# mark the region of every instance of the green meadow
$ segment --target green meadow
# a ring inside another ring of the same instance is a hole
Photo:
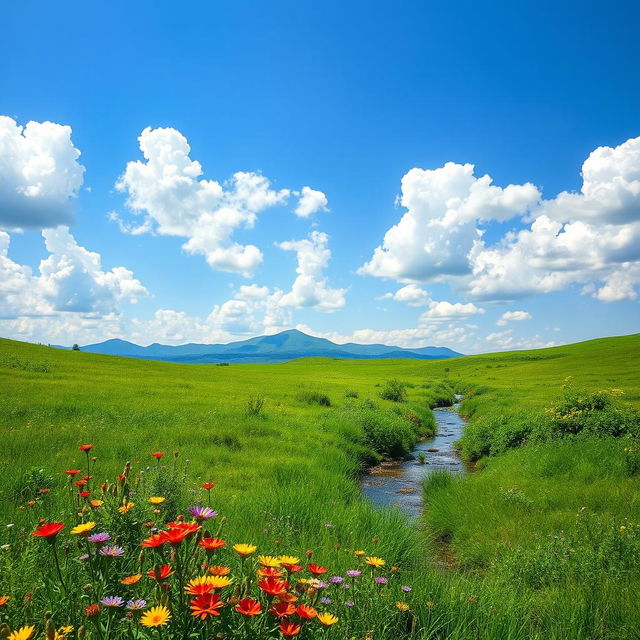
[[[638,638],[640,570],[640,420],[640,334],[540,350],[471,356],[441,361],[305,359],[277,365],[179,365],[88,354],[0,339],[0,594],[12,595],[0,614],[12,629],[25,623],[43,627],[42,612],[51,611],[57,622],[82,627],[84,608],[102,594],[84,588],[87,579],[72,542],[64,543],[63,588],[52,583],[53,562],[40,542],[30,535],[42,520],[88,519],[88,511],[69,501],[67,469],[85,469],[86,460],[78,445],[92,443],[91,482],[112,482],[129,460],[139,496],[165,495],[167,518],[207,499],[200,485],[215,482],[211,498],[226,540],[258,545],[259,553],[304,555],[307,550],[335,576],[354,568],[356,549],[384,559],[387,585],[363,589],[353,607],[345,607],[350,594],[335,589],[326,608],[340,619],[330,627],[303,628],[299,637],[368,638],[627,639]],[[461,411],[470,421],[458,446],[473,471],[461,478],[435,472],[424,484],[425,512],[419,524],[409,522],[399,512],[375,509],[360,498],[358,478],[365,466],[409,451],[418,438],[433,434],[432,407],[451,404],[454,392],[464,394]],[[93,637],[154,637],[110,622],[96,624]],[[280,637],[278,629],[242,627],[235,634],[225,626],[224,637]],[[140,534],[144,521],[162,517],[136,500],[139,513],[130,524]],[[104,519],[134,550],[136,545],[114,515]],[[190,628],[189,637],[210,637],[211,628]],[[164,451],[161,465],[150,454]]]

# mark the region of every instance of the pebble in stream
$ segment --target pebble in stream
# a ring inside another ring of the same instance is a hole
[[[363,476],[361,487],[364,496],[378,506],[388,507],[396,506],[412,518],[419,517],[423,505],[422,494],[422,482],[435,469],[445,469],[455,473],[463,473],[465,469],[452,444],[460,438],[465,423],[456,411],[451,409],[435,409],[433,413],[436,420],[437,428],[435,437],[420,442],[411,453],[416,458],[421,451],[426,457],[426,463],[422,464],[416,459],[387,463],[373,469]]]

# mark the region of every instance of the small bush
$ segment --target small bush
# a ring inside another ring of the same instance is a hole
[[[406,402],[406,394],[405,385],[397,379],[393,379],[386,382],[385,385],[379,395],[383,399],[395,402]]]
[[[331,406],[331,402],[329,396],[323,393],[315,391],[304,391],[300,392],[296,395],[296,399],[307,404],[311,405],[315,404],[320,406],[329,407]]]
[[[258,416],[262,413],[264,406],[264,396],[260,394],[252,394],[247,398],[246,413],[249,416]]]
[[[359,398],[359,392],[355,390],[349,389],[348,388],[345,392],[345,397],[348,398],[355,398],[355,399]]]

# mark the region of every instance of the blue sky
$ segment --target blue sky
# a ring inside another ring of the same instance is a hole
[[[637,42],[638,7],[629,2],[447,3],[417,2],[190,2],[44,3],[26,0],[4,3],[0,25],[2,73],[0,144],[0,336],[70,345],[120,337],[142,343],[223,342],[293,327],[340,341],[383,342],[405,346],[444,345],[469,353],[561,343],[638,331],[640,270],[640,48]]]

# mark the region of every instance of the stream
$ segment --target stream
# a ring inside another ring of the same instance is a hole
[[[412,518],[417,518],[423,509],[422,482],[433,470],[442,469],[455,473],[464,473],[466,469],[452,444],[461,437],[465,423],[457,411],[458,403],[450,407],[433,409],[437,427],[435,436],[419,442],[410,454],[416,459],[393,461],[386,461],[371,469],[362,477],[361,486],[363,495],[378,507],[397,507]],[[417,456],[422,452],[426,457],[426,462],[421,465]]]

